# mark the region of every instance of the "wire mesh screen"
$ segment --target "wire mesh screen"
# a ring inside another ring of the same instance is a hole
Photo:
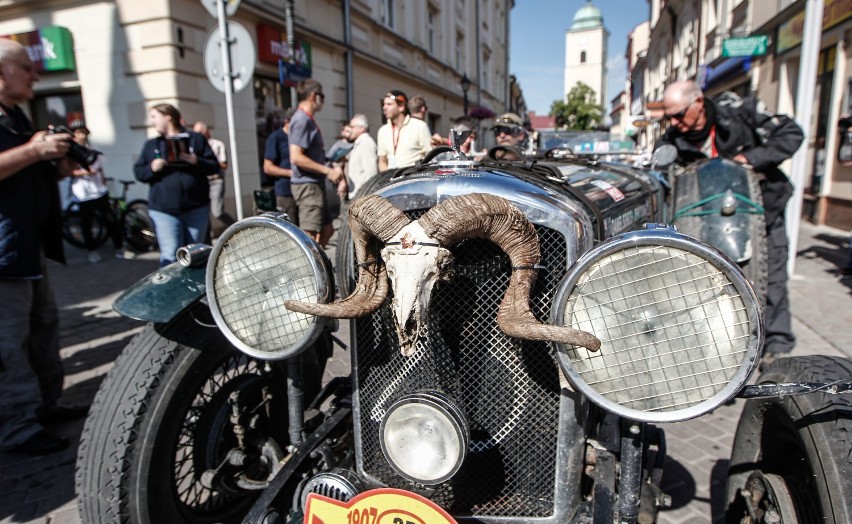
[[[251,227],[237,232],[227,240],[216,262],[215,268],[214,291],[219,311],[229,330],[243,343],[258,351],[273,353],[299,343],[312,326],[312,316],[290,311],[283,304],[285,300],[293,299],[308,302],[317,302],[316,277],[309,259],[295,241],[285,233],[272,227]]]
[[[451,249],[454,259],[454,279],[435,288],[425,329],[411,357],[401,355],[388,302],[374,315],[357,320],[357,374],[363,467],[366,473],[396,488],[409,485],[386,463],[379,444],[379,424],[387,408],[399,397],[418,391],[438,389],[453,398],[465,413],[471,430],[471,444],[467,458],[458,474],[438,487],[431,499],[457,516],[545,517],[553,514],[556,452],[559,415],[559,383],[554,355],[548,344],[511,339],[502,333],[496,323],[497,309],[508,287],[510,268],[508,256],[486,240],[465,240]],[[537,228],[545,270],[540,271],[531,301],[534,314],[543,321],[548,315],[555,290],[567,267],[565,238],[551,229]]]
[[[751,328],[744,300],[725,274],[705,259],[687,251],[666,246],[638,246],[615,252],[592,265],[580,278],[570,296],[565,316],[565,324],[594,333],[603,343],[599,352],[590,352],[582,348],[571,348],[567,353],[573,367],[590,387],[614,403],[639,411],[676,411],[693,406],[717,394],[731,381],[746,355]]]

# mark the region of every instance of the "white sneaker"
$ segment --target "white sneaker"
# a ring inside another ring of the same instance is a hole
[[[96,251],[90,251],[88,255],[88,261],[91,263],[98,263],[102,261],[102,258],[100,254]]]
[[[136,258],[136,253],[130,250],[126,250],[118,249],[115,253],[115,257],[118,259],[123,259],[130,260]]]

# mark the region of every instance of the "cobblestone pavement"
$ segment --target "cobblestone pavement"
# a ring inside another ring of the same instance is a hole
[[[64,402],[78,404],[91,402],[99,384],[115,358],[132,336],[142,329],[141,323],[120,317],[111,310],[110,303],[123,289],[157,268],[157,254],[145,254],[134,260],[105,259],[102,264],[88,264],[84,252],[69,247],[69,264],[65,267],[51,263],[50,271],[61,312],[63,356],[67,373]],[[665,465],[664,490],[672,496],[673,506],[659,517],[662,523],[722,523],[724,482],[733,434],[742,403],[738,401],[720,408],[713,413],[692,421],[666,425],[669,455]],[[848,236],[844,232],[802,224],[796,273],[790,282],[795,331],[798,337],[797,354],[852,354],[852,332],[847,328],[852,281],[837,281],[832,272],[846,257]],[[74,470],[76,447],[83,424],[83,420],[52,426],[52,430],[70,438],[73,444],[69,449],[49,456],[36,458],[10,453],[0,453],[0,523],[79,524],[74,491]],[[328,368],[329,373],[344,373],[348,367],[348,355],[336,349]],[[348,334],[344,328],[337,336],[348,341]]]

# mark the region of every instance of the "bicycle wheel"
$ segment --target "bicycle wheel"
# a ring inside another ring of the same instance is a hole
[[[76,247],[83,249],[87,248],[83,235],[82,219],[82,215],[79,209],[76,205],[72,204],[66,208],[63,214],[62,227],[62,236],[68,243]],[[105,243],[108,237],[108,231],[106,227],[103,218],[99,212],[95,211],[92,218],[91,233],[95,248],[99,247]]]
[[[124,239],[126,243],[134,249],[140,252],[147,252],[157,249],[157,241],[153,222],[149,216],[147,203],[143,200],[138,200],[130,202],[122,216],[122,223]]]

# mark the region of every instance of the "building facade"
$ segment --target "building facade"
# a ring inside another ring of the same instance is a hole
[[[726,91],[758,96],[772,110],[795,117],[806,0],[781,0],[770,2],[754,0],[649,0],[649,19],[650,37],[644,56],[629,64],[632,107],[644,106],[646,116],[658,122],[640,130],[640,141],[650,144],[664,130],[659,102],[666,85],[672,81],[689,79],[697,81],[708,96],[714,96]],[[797,122],[809,131],[810,140],[805,145],[807,158],[804,188],[803,216],[813,222],[843,229],[852,229],[852,166],[844,166],[837,159],[841,135],[838,122],[842,116],[852,113],[852,0],[819,0],[823,5],[823,17],[819,45],[815,94],[813,99],[814,117],[810,122]]]
[[[473,107],[480,106],[498,114],[507,109],[511,97],[508,52],[510,0],[431,0],[424,2],[388,0],[243,0],[231,19],[246,28],[257,57],[252,75],[243,74],[236,82],[246,87],[234,95],[236,148],[239,158],[243,207],[250,210],[252,190],[260,186],[263,145],[268,134],[278,125],[274,111],[296,105],[293,86],[300,78],[313,77],[324,85],[327,103],[316,119],[330,146],[344,121],[357,112],[368,116],[373,136],[382,124],[381,99],[388,90],[397,89],[426,98],[429,110],[428,121],[433,130],[446,134],[451,120],[463,114],[463,95],[460,81],[465,73],[472,82],[468,94]],[[207,120],[215,137],[230,145],[224,95],[213,87],[205,74],[203,54],[208,37],[216,38],[217,21],[199,0],[11,0],[0,5],[0,34],[25,44],[41,73],[29,110],[38,128],[82,119],[90,129],[92,145],[104,152],[107,175],[117,179],[132,179],[132,166],[145,140],[154,132],[147,125],[147,108],[162,101],[177,106],[187,122]],[[290,59],[287,30],[288,8],[292,14],[294,59]],[[132,196],[144,196],[148,190],[140,184],[132,187]],[[228,207],[234,209],[233,183],[227,190]]]

